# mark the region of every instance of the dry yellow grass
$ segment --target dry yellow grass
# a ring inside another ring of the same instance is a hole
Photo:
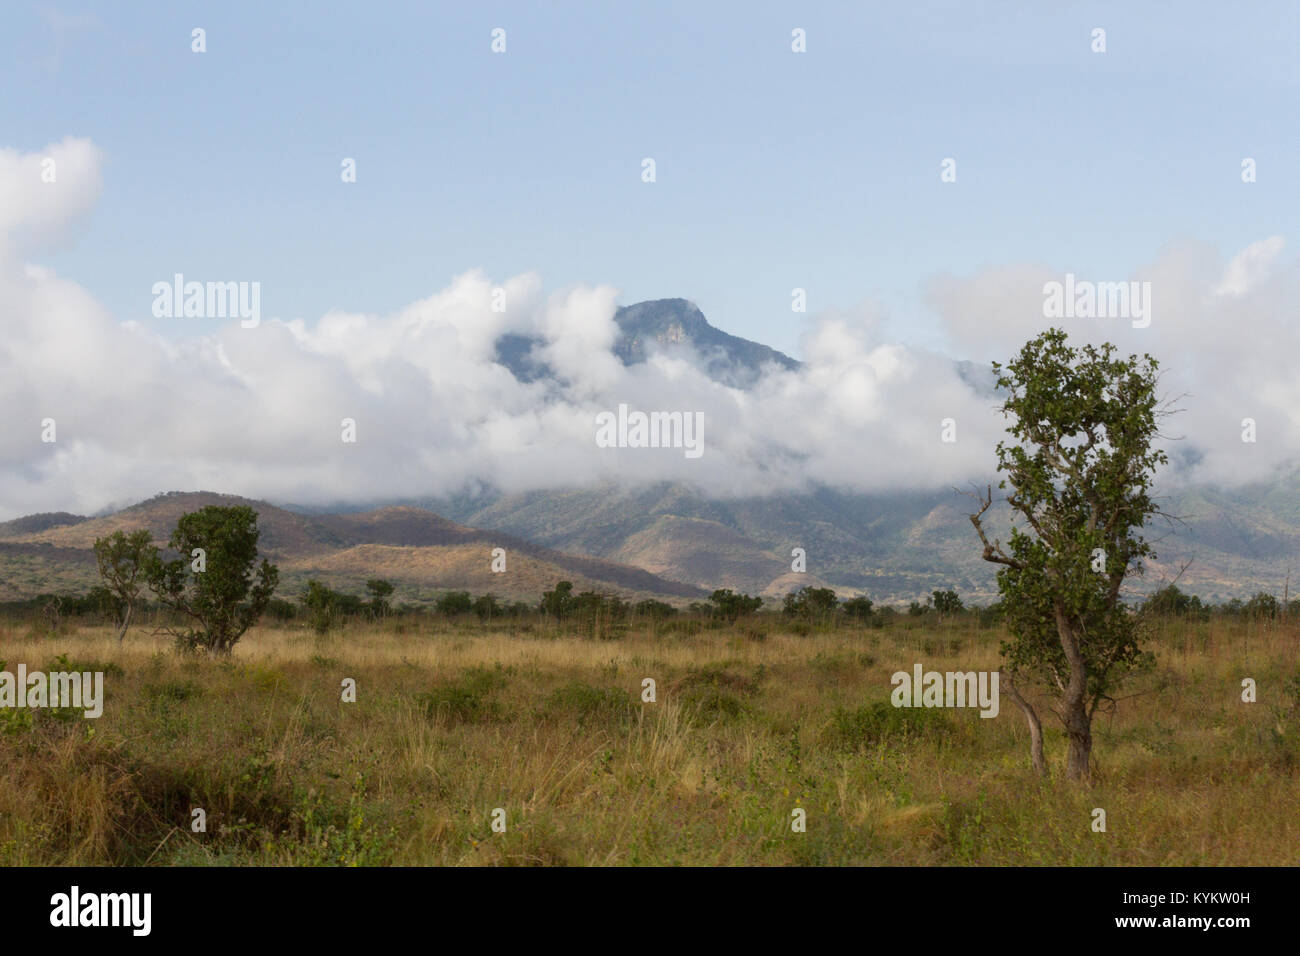
[[[1096,722],[1095,779],[1085,786],[1035,779],[1028,770],[1024,721],[1007,701],[998,719],[980,719],[975,711],[919,711],[903,726],[876,722],[869,705],[889,699],[889,675],[919,662],[938,671],[994,668],[1000,634],[959,625],[789,633],[773,618],[730,628],[636,632],[614,641],[592,641],[543,626],[509,632],[472,624],[360,626],[322,639],[304,629],[254,628],[227,662],[177,656],[163,639],[136,630],[121,647],[108,629],[88,628],[51,638],[0,625],[0,660],[46,669],[64,652],[74,664],[109,669],[104,717],[63,723],[39,713],[30,728],[8,722],[0,733],[0,864],[657,864],[1293,864],[1300,853],[1298,762],[1300,699],[1295,629],[1214,623],[1169,625],[1155,637],[1157,668],[1118,695],[1132,694]],[[1250,676],[1260,685],[1258,703],[1241,702],[1241,678]],[[1062,757],[1059,730],[1049,725],[1049,760]],[[344,677],[357,681],[357,703],[339,699]],[[207,813],[207,833],[190,832],[191,810]],[[640,702],[645,677],[657,681],[657,702]],[[807,833],[791,831],[791,810],[807,812]],[[1095,807],[1107,810],[1107,833],[1090,829]],[[490,829],[495,808],[506,811],[506,833]]]

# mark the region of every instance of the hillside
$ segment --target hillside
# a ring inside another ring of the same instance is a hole
[[[720,587],[778,598],[800,585],[827,585],[844,594],[864,593],[882,603],[905,604],[940,588],[956,588],[968,601],[987,602],[995,597],[995,569],[981,560],[968,518],[971,502],[951,488],[866,494],[826,487],[736,499],[712,498],[685,484],[663,483],[537,490],[514,494],[485,492],[406,501],[366,511],[342,501],[332,508],[280,506],[204,492],[162,495],[110,515],[92,518],[61,512],[30,515],[0,524],[0,597],[93,583],[94,565],[89,549],[96,538],[120,528],[147,527],[161,543],[182,513],[207,504],[239,502],[253,505],[261,515],[264,548],[286,573],[286,588],[293,591],[310,575],[357,591],[368,577],[385,576],[399,584],[399,599],[420,600],[449,587],[488,591],[523,600],[536,600],[536,583],[568,578],[578,586],[689,601]],[[1138,595],[1181,574],[1180,586],[1211,601],[1245,598],[1260,590],[1283,594],[1291,564],[1300,554],[1300,472],[1266,483],[1232,489],[1198,487],[1164,495],[1160,505],[1177,521],[1156,523],[1146,531],[1159,556],[1131,592]],[[672,298],[637,303],[617,310],[614,352],[626,366],[644,362],[657,350],[690,354],[719,382],[744,390],[770,368],[799,369],[800,363],[776,350],[716,329],[688,299]],[[497,360],[523,381],[553,374],[537,357],[540,340],[508,334],[496,342]],[[988,367],[959,361],[955,369],[980,394],[993,398],[993,380]],[[512,558],[506,575],[490,574],[487,556],[493,547],[505,547]],[[806,550],[807,573],[791,573],[791,550]],[[989,527],[1008,531],[1006,508],[993,508]]]
[[[262,552],[281,568],[281,593],[292,598],[310,576],[358,593],[368,578],[383,577],[397,585],[396,600],[428,601],[447,588],[491,592],[506,599],[534,601],[558,580],[571,579],[577,588],[614,592],[629,596],[679,600],[700,599],[705,593],[687,584],[666,580],[646,570],[587,555],[575,556],[534,544],[516,536],[464,526],[417,507],[397,506],[350,514],[304,515],[261,501],[207,492],[164,494],[106,516],[69,522],[18,519],[0,526],[0,600],[16,599],[51,590],[83,590],[99,582],[92,549],[95,540],[118,530],[148,529],[157,544],[164,545],[180,515],[208,505],[248,505],[258,512]],[[505,548],[507,571],[493,574],[490,567],[492,548]]]
[[[789,580],[815,584],[814,577],[844,593],[862,592],[879,601],[904,604],[939,588],[956,588],[965,598],[981,602],[995,598],[995,568],[981,561],[968,517],[970,501],[953,490],[867,495],[822,488],[811,492],[727,500],[710,499],[683,485],[661,483],[634,489],[606,487],[548,493],[451,497],[425,503],[458,520],[525,537],[568,552],[586,553],[642,567],[674,580],[776,595],[790,589]],[[1132,592],[1139,595],[1176,577],[1187,561],[1179,586],[1214,601],[1248,597],[1260,589],[1282,595],[1290,562],[1300,551],[1300,482],[1293,476],[1277,484],[1231,490],[1203,488],[1167,495],[1160,504],[1177,521],[1158,521],[1146,531],[1158,554]],[[801,546],[807,551],[807,575],[778,580],[790,572],[790,550]],[[1007,510],[994,507],[989,526],[1009,530]]]
[[[994,577],[960,533],[972,534],[959,497],[912,494],[865,496],[822,489],[812,493],[726,500],[709,499],[685,485],[661,483],[636,489],[605,487],[589,490],[437,499],[426,503],[460,520],[523,536],[569,552],[586,553],[644,567],[671,579],[778,596],[793,588],[792,582],[825,583],[845,593],[864,593],[885,602],[906,602],[939,587],[954,587],[970,597],[991,598]],[[801,546],[807,554],[807,574],[791,575],[791,550]]]

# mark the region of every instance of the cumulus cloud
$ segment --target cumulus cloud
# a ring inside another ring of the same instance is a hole
[[[1284,239],[1278,235],[1253,243],[1225,260],[1221,252],[1208,242],[1176,243],[1128,276],[1076,276],[1089,282],[1150,282],[1151,324],[1140,329],[1124,318],[1080,318],[1049,320],[1043,317],[1043,285],[1064,279],[1061,271],[1025,264],[990,270],[969,278],[946,276],[933,280],[927,291],[928,302],[939,314],[953,341],[985,357],[1010,357],[1028,337],[1051,325],[1062,326],[1076,342],[1113,342],[1122,353],[1152,354],[1161,364],[1161,391],[1179,410],[1165,421],[1166,447],[1175,466],[1163,478],[1169,487],[1201,482],[1227,486],[1266,480],[1294,467],[1300,451],[1300,379],[1294,374],[1295,356],[1300,350],[1300,323],[1295,322],[1300,262],[1283,260]],[[1257,442],[1242,442],[1243,419],[1256,421]]]
[[[1239,297],[1247,294],[1264,279],[1282,251],[1285,244],[1283,236],[1275,236],[1252,244],[1232,259],[1225,270],[1221,281],[1215,289],[1216,295],[1227,295]]]
[[[92,208],[98,199],[102,188],[100,171],[102,153],[90,140],[68,137],[38,153],[25,153],[12,149],[0,149],[0,253],[8,257],[53,243],[62,238],[70,226]]]
[[[165,338],[136,323],[120,323],[78,284],[29,263],[41,243],[55,240],[92,207],[100,189],[99,152],[85,140],[66,140],[37,155],[0,151],[0,394],[6,425],[0,435],[0,518],[46,509],[91,512],[167,490],[210,489],[297,503],[368,502],[437,495],[485,485],[507,491],[677,479],[719,496],[780,492],[820,483],[856,490],[942,488],[989,476],[1002,424],[992,400],[962,379],[951,356],[885,340],[875,305],[824,314],[807,327],[801,369],[771,369],[748,391],[710,380],[698,358],[677,351],[654,353],[644,363],[626,368],[613,354],[617,289],[583,284],[548,293],[534,273],[500,280],[469,270],[444,289],[388,315],[333,311],[312,322],[266,317],[253,329],[236,320],[171,319],[194,325],[190,335]],[[1184,399],[1185,471],[1194,476],[1239,480],[1275,467],[1300,447],[1299,397],[1290,366],[1300,332],[1286,321],[1297,270],[1279,262],[1280,242],[1269,241],[1224,265],[1207,246],[1176,248],[1141,272],[1154,283],[1155,315],[1148,330],[1079,319],[1070,331],[1160,356],[1169,373],[1165,383]],[[1041,266],[1014,265],[969,278],[936,278],[927,295],[947,325],[956,357],[1005,358],[1042,326],[1042,284],[1055,276]],[[600,448],[595,442],[596,416],[624,404],[632,410],[702,412],[704,455],[689,459],[681,449]],[[496,342],[506,332],[530,336],[555,377],[522,383],[494,359]],[[59,186],[42,193],[40,159],[55,157]],[[1239,423],[1256,417],[1261,441],[1242,450]],[[356,444],[340,441],[344,418],[356,421]],[[57,442],[41,442],[41,421],[56,421]],[[954,420],[957,442],[940,441],[944,420]]]

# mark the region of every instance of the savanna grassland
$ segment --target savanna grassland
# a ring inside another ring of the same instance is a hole
[[[0,624],[0,658],[7,668],[104,670],[105,712],[99,720],[63,719],[51,710],[0,713],[0,864],[297,865],[802,865],[1040,865],[1295,864],[1300,857],[1300,626],[1223,619],[1159,624],[1151,640],[1157,666],[1117,693],[1117,707],[1095,720],[1094,779],[1081,787],[1061,779],[1062,737],[1054,717],[1044,716],[1053,777],[1042,783],[1030,773],[1025,720],[1004,693],[1000,717],[982,720],[976,710],[896,709],[889,705],[890,675],[918,663],[940,671],[996,668],[1000,631],[962,622],[904,621],[885,627],[793,631],[778,615],[761,615],[729,626],[680,619],[637,627],[613,641],[575,636],[554,624],[392,620],[319,635],[304,627],[254,627],[226,660],[176,653],[167,638],[136,627],[120,647],[111,628]],[[1241,678],[1257,680],[1258,703],[1241,702]],[[206,811],[207,833],[190,832],[193,808]],[[640,701],[645,677],[657,682],[657,702]],[[793,809],[806,809],[807,831],[791,832]],[[1092,810],[1106,810],[1107,832],[1092,832]],[[356,680],[356,703],[340,700],[345,677]],[[505,834],[489,826],[495,807],[506,812]]]

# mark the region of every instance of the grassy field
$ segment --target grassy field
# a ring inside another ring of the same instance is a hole
[[[107,628],[82,628],[52,636],[25,625],[0,625],[0,656],[7,668],[56,669],[62,653],[74,668],[106,671],[104,716],[64,721],[51,711],[0,712],[0,865],[90,864],[720,865],[1294,864],[1300,861],[1300,628],[1237,622],[1167,623],[1153,637],[1158,665],[1095,723],[1095,779],[1083,787],[1030,774],[1024,718],[1005,696],[1000,717],[984,720],[973,710],[896,710],[888,705],[890,674],[919,662],[935,670],[994,669],[1000,633],[964,623],[793,633],[775,616],[716,629],[686,622],[599,642],[534,623],[503,632],[477,624],[391,622],[319,637],[307,629],[254,628],[226,662],[178,655],[165,637],[136,628],[121,648]],[[1054,717],[1046,716],[1048,760],[1059,768],[1064,748]],[[1258,681],[1258,703],[1241,702],[1242,677]],[[191,833],[191,809],[206,811],[207,833]],[[642,679],[657,683],[657,702],[641,703]],[[341,701],[343,679],[356,680],[357,702]],[[792,832],[793,809],[806,810],[807,832]],[[1096,807],[1106,809],[1107,832],[1091,830]],[[506,833],[490,827],[494,809],[505,810]]]

